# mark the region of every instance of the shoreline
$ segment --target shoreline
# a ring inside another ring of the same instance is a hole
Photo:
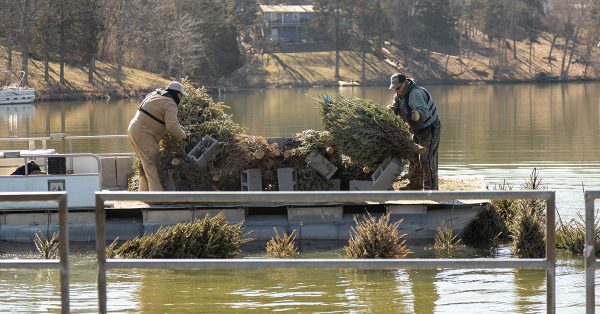
[[[40,94],[36,91],[36,102],[57,101],[69,101],[112,100],[129,99],[142,97],[149,91],[143,90],[134,90],[123,93],[98,93],[80,92],[53,94]],[[426,85],[453,85],[458,86],[481,85],[499,85],[522,84],[553,84],[584,83],[599,82],[600,79],[590,78],[578,78],[574,79],[554,80],[547,81],[541,80],[440,80],[422,80],[419,84]],[[263,84],[259,84],[251,86],[233,86],[223,85],[222,92],[224,94],[264,89],[293,88],[316,88],[323,87],[354,88],[380,86],[386,86],[387,80],[379,82],[375,82],[371,81],[364,84],[352,85],[344,86],[334,82],[330,82],[322,84],[311,84],[307,83],[293,84],[279,84],[275,85]],[[218,94],[213,92],[209,92],[210,96]]]

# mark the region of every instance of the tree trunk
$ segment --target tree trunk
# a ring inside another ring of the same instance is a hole
[[[124,54],[125,34],[125,26],[127,7],[127,0],[122,0],[121,11],[121,19],[118,32],[117,39],[116,55],[117,67],[117,82],[122,85],[123,69],[122,71],[124,60]]]
[[[552,54],[554,47],[555,46],[558,35],[554,34],[553,35],[553,36],[550,49],[548,56],[548,60],[551,65],[552,62]]]
[[[529,47],[529,72],[531,75],[532,69],[532,56],[533,44],[530,40]]]
[[[574,52],[577,41],[578,34],[580,30],[580,28],[578,27],[574,35],[570,49],[569,58],[566,68],[566,74],[568,75],[570,67]]]
[[[362,52],[361,61],[361,83],[367,82],[366,81],[365,69],[366,67],[366,52],[364,51]]]
[[[88,78],[88,82],[93,85],[94,83],[95,62],[95,53],[93,53],[89,60]]]
[[[28,84],[28,67],[30,44],[30,1],[28,0],[24,0],[23,13],[23,30],[22,53],[22,63],[21,70],[24,72],[22,82],[23,86]]]
[[[565,45],[563,50],[563,54],[561,64],[560,77],[561,79],[565,79],[566,78],[565,67],[566,56],[569,45],[570,37],[570,35],[569,34],[565,40]]]
[[[7,69],[8,71],[12,71],[13,55],[13,49],[12,38],[10,38],[7,47]]]
[[[60,63],[59,78],[60,84],[64,85],[66,83],[65,78],[64,72],[65,59],[64,61],[65,47],[65,38],[64,34],[65,28],[64,21],[65,17],[64,6],[64,0],[60,0],[60,11],[59,34],[59,65]]]

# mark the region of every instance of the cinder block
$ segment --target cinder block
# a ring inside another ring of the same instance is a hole
[[[193,211],[189,209],[183,210],[144,210],[144,225],[160,224],[169,225],[175,224],[180,222],[191,221],[193,218]]]
[[[109,188],[117,186],[116,167],[116,163],[114,157],[101,157],[102,177],[102,188]]]
[[[294,168],[278,168],[277,171],[278,185],[279,191],[293,191],[297,190],[297,174]]]
[[[307,164],[308,164],[316,170],[327,179],[330,179],[334,175],[338,168],[334,165],[328,160],[316,151],[313,151],[307,156],[306,160]]]
[[[209,135],[205,135],[187,155],[199,168],[203,169],[207,167],[209,162],[213,161],[219,152],[220,146],[217,140],[213,138]]]
[[[349,183],[349,191],[370,191],[375,190],[374,186],[372,181],[354,180],[350,180]]]
[[[341,221],[343,217],[343,206],[319,206],[309,207],[287,206],[288,217],[288,221]]]
[[[261,168],[255,168],[253,169],[246,169],[241,172],[241,191],[262,191],[262,185]]]
[[[340,191],[341,189],[341,180],[339,179],[332,179],[334,180],[329,180],[329,182],[331,185],[329,189],[331,191]]]
[[[390,158],[388,157],[375,171],[372,176],[373,184],[375,190],[386,190],[390,188],[395,180],[401,173],[403,169],[403,165],[401,160],[397,158]]]
[[[393,215],[416,214],[427,214],[427,208],[425,205],[421,204],[387,204],[385,205],[386,209],[386,213],[389,214]]]
[[[121,188],[125,189],[128,185],[128,179],[131,175],[133,171],[133,158],[126,156],[116,156],[116,185]]]

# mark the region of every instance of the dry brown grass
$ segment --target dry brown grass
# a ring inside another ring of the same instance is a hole
[[[29,59],[29,69],[28,86],[35,88],[38,99],[45,100],[84,98],[130,97],[141,95],[152,89],[165,86],[169,81],[157,74],[131,68],[123,67],[123,82],[119,84],[116,78],[116,66],[105,62],[96,61],[95,84],[88,83],[88,66],[73,66],[65,63],[65,86],[59,83],[60,64],[56,62],[49,62],[49,83],[44,81],[44,62],[39,60]],[[18,52],[13,52],[12,69],[20,79],[20,72],[22,59]],[[7,76],[7,61],[5,49],[0,49],[0,76]]]

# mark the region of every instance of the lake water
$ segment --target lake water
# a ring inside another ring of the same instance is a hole
[[[294,270],[222,272],[159,271],[109,272],[109,309],[113,311],[156,312],[234,312],[250,310],[257,312],[273,311],[332,312],[385,312],[454,313],[459,311],[532,313],[545,311],[545,279],[543,271],[482,270],[461,270],[373,272],[315,271]],[[441,113],[442,127],[439,167],[441,176],[483,175],[489,188],[505,182],[519,188],[534,168],[538,169],[545,186],[557,192],[557,209],[562,219],[568,219],[583,211],[583,189],[600,189],[600,83],[571,83],[544,85],[522,84],[513,85],[426,86],[434,97]],[[391,101],[392,94],[383,87],[337,88],[316,88],[269,89],[227,94],[220,99],[228,105],[234,120],[247,128],[249,135],[279,136],[308,129],[322,129],[313,98],[326,93],[367,98],[384,105]],[[139,104],[137,99],[121,101],[57,102],[15,106],[0,106],[0,137],[30,137],[62,132],[72,135],[126,134],[127,126]],[[57,275],[47,271],[1,271],[0,276],[0,308],[12,312],[37,312],[54,311],[59,309]],[[557,311],[567,313],[584,312],[584,275],[581,260],[561,259],[557,272]],[[91,261],[82,258],[72,276],[72,310],[88,313],[95,304],[95,275]],[[74,152],[123,152],[131,150],[126,140],[76,142]],[[66,146],[51,146],[65,152]],[[2,150],[15,147],[4,144]]]

